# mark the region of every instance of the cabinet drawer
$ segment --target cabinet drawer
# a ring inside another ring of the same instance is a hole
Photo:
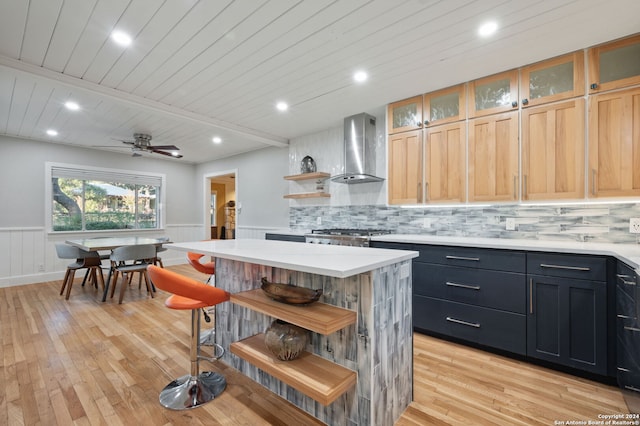
[[[414,294],[464,303],[525,314],[526,306],[526,276],[522,274],[509,272],[484,270],[421,263],[415,262],[413,266]]]
[[[265,235],[265,239],[268,240],[291,241],[294,242],[305,242],[305,237],[302,235],[282,234],[266,233]]]
[[[413,300],[413,318],[415,328],[433,332],[465,340],[483,345],[524,355],[526,351],[526,317],[523,315],[427,297],[414,295]]]
[[[623,318],[637,320],[639,312],[638,311],[638,302],[640,302],[638,295],[638,288],[637,277],[634,270],[621,262],[618,261],[616,273],[616,296],[617,316]]]
[[[419,251],[420,255],[415,261],[422,262],[440,264],[452,266],[459,266],[483,269],[517,272],[525,272],[526,258],[524,252],[465,247],[422,245],[418,245],[414,248]]]
[[[618,318],[617,321],[617,365],[636,372],[640,373],[640,325],[635,322]]]
[[[569,254],[527,253],[527,273],[539,275],[581,279],[595,281],[606,281],[606,258],[602,257],[592,256],[571,255]]]

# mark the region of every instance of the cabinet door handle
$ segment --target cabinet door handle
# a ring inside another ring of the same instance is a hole
[[[480,261],[480,258],[474,257],[464,257],[458,256],[448,255],[447,254],[446,259],[452,260],[456,260],[475,261]]]
[[[585,271],[590,271],[590,268],[588,267],[567,266],[563,265],[543,264],[542,264],[539,265],[543,268],[560,269],[566,270]]]
[[[523,178],[524,182],[523,183],[523,198],[526,199],[528,195],[528,191],[527,186],[528,182],[527,181],[527,175],[524,175]]]
[[[636,392],[640,392],[640,388],[638,388],[628,385],[624,385],[625,389],[631,390]]]
[[[627,326],[624,326],[624,330],[636,332],[640,332],[640,328]]]
[[[533,280],[534,279],[530,278],[529,285],[529,313],[532,314],[533,314]]]
[[[421,188],[422,184],[419,182],[417,185],[417,198],[418,202],[422,202],[422,192]]]
[[[617,370],[623,372],[628,372],[631,370],[621,367],[617,367]]]
[[[517,176],[514,176],[513,179],[513,198],[514,200],[517,199]]]
[[[592,169],[592,195],[596,195],[596,177],[597,173],[596,169]]]
[[[458,324],[464,325],[476,328],[480,328],[480,324],[478,323],[473,323],[461,320],[460,320],[450,317],[447,316],[446,319],[447,321],[452,322]]]
[[[425,202],[428,202],[429,200],[429,183],[427,182],[425,182]]]
[[[448,286],[462,288],[474,290],[480,290],[481,288],[482,287],[478,286],[464,284],[452,282],[447,281],[446,284]]]

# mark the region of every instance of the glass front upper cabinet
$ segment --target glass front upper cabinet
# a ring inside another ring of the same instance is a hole
[[[388,121],[387,126],[389,134],[393,134],[406,131],[417,130],[422,128],[422,121],[423,105],[422,96],[417,96],[415,97],[389,104],[387,113]]]
[[[590,93],[595,93],[640,84],[640,35],[631,37],[606,44],[589,49],[589,85]]]
[[[584,54],[581,50],[574,53],[551,59],[522,68],[521,73],[521,104],[525,107],[576,97],[584,95]]]
[[[470,117],[476,117],[518,109],[518,70],[513,70],[476,80],[469,83],[469,113]]]
[[[466,108],[465,85],[462,84],[423,95],[424,115],[424,126],[430,126],[448,123],[466,119]]]

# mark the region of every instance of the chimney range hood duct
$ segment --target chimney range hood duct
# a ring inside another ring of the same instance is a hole
[[[332,177],[331,180],[337,183],[355,184],[358,183],[379,182],[385,179],[373,175],[375,168],[376,146],[376,131],[375,127],[376,119],[375,117],[365,113],[361,113],[344,119],[344,151],[345,169],[343,174]]]

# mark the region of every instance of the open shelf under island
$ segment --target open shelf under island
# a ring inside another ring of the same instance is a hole
[[[355,247],[314,245],[279,241],[238,239],[171,244],[166,247],[184,251],[192,251],[216,257],[216,285],[232,293],[231,303],[218,304],[215,311],[216,337],[218,344],[230,349],[222,360],[325,423],[363,425],[393,424],[411,402],[413,385],[412,352],[411,259],[418,256],[418,252]],[[274,319],[283,319],[310,330],[310,341],[302,357],[292,361],[280,361],[265,348],[262,334]],[[312,289],[323,288],[323,294],[319,302],[306,306],[292,306],[273,301],[261,294],[260,281],[264,276],[271,282],[289,283]]]

